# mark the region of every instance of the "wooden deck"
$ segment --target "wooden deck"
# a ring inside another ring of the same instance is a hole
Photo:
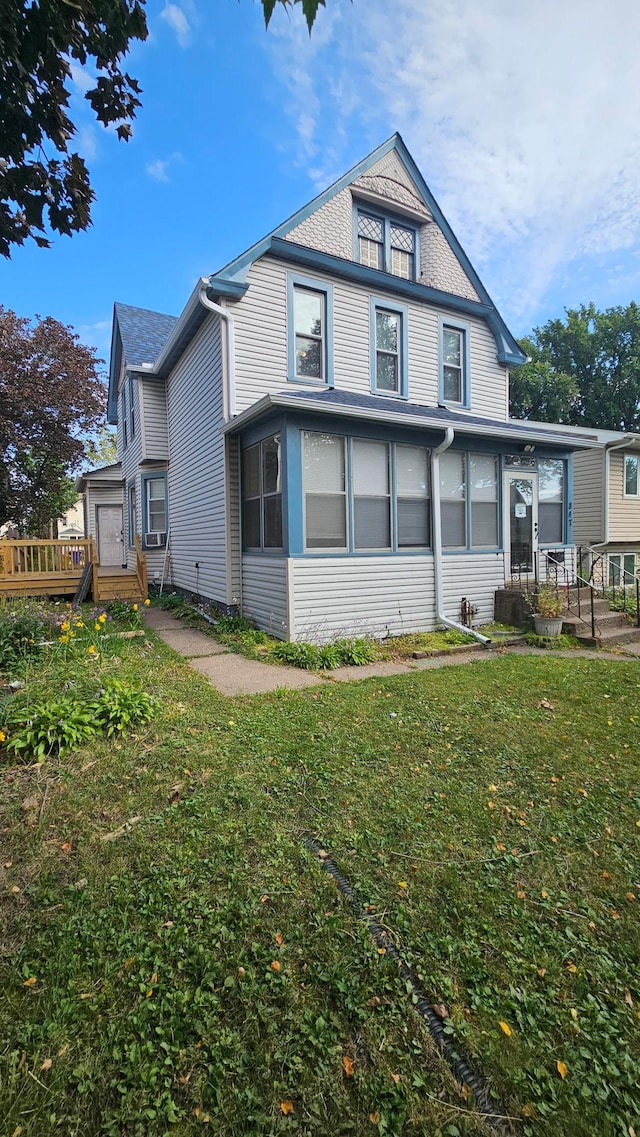
[[[88,538],[72,542],[35,539],[12,540],[0,539],[0,598],[75,596],[85,568],[91,564],[91,596],[94,602],[102,602],[115,599],[141,601],[147,598],[147,572],[146,559],[141,550],[139,538],[136,543],[136,569],[99,565],[93,539]]]

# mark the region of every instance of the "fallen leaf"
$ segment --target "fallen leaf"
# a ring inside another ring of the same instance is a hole
[[[522,899],[526,898],[526,894],[524,890],[518,890],[517,895],[518,899]]]
[[[572,1008],[570,1012],[571,1016],[574,1020],[574,1021],[578,1019],[578,1011],[574,1008]]]
[[[566,964],[566,969],[572,974],[578,973],[577,972],[577,967],[574,963],[570,962]]]
[[[534,1118],[537,1112],[535,1105],[529,1103],[525,1103],[522,1107],[521,1113],[522,1112],[523,1117]]]
[[[237,974],[240,979],[244,978],[246,974],[246,971],[244,967],[241,966],[237,968]]]
[[[443,1019],[447,1018],[449,1013],[447,1008],[443,1003],[433,1005],[433,1009],[435,1013],[439,1018]]]
[[[635,894],[631,891],[628,891],[625,895],[626,899],[631,902],[635,900],[636,898]]]
[[[396,1085],[400,1083],[401,1077],[398,1073],[391,1073],[391,1078]]]
[[[499,843],[496,845],[496,849],[501,852],[506,851],[506,847],[503,843]]]
[[[557,1060],[556,1066],[558,1072],[563,1080],[566,1079],[568,1072],[568,1068],[566,1064],[561,1060]]]
[[[275,960],[271,962],[270,966],[273,971],[277,973],[281,971],[281,965],[280,961],[276,960]]]
[[[3,867],[6,869],[8,869],[12,867],[13,863],[12,861],[8,861],[4,863]]]
[[[40,1069],[42,1071],[46,1071],[51,1068],[53,1063],[51,1058],[49,1057],[42,1062]]]
[[[287,1116],[294,1111],[294,1107],[293,1103],[289,1100],[285,1100],[280,1103],[280,1109],[283,1115]]]
[[[20,1137],[23,1131],[23,1127],[19,1124],[14,1130],[12,1134],[11,1133],[11,1137]]]
[[[540,968],[537,970],[537,974],[540,978],[544,978],[546,974],[546,968]]]
[[[23,986],[30,987],[34,986],[37,982],[37,977],[32,976],[23,982]]]
[[[369,1121],[374,1125],[378,1125],[380,1121],[380,1114],[378,1111],[374,1111],[369,1114]]]
[[[275,936],[275,940],[278,945],[278,946],[282,946],[284,941],[283,936],[281,932],[277,932]]]
[[[15,895],[20,894],[21,890],[19,886],[14,885],[11,889],[11,893]]]
[[[70,852],[72,848],[72,843],[73,842],[69,841],[61,844],[61,850],[66,853]]]
[[[22,810],[26,812],[37,809],[39,806],[39,799],[35,797],[27,797],[22,800],[21,806]]]
[[[354,1073],[354,1061],[350,1056],[345,1055],[342,1059],[342,1063],[345,1073],[347,1077],[352,1077]]]
[[[545,698],[543,698],[538,705],[541,708],[552,710],[554,709],[551,703]]]
[[[624,990],[624,1000],[626,1004],[632,1007],[633,1005],[633,999],[630,992],[629,988],[625,987]]]
[[[90,993],[81,993],[79,997],[82,1000],[90,999],[93,995]]]
[[[499,1020],[498,1024],[501,1029],[506,1036],[509,1037],[512,1035],[512,1031],[508,1024],[505,1021]]]
[[[65,1042],[60,1048],[57,1053],[57,1056],[60,1057],[64,1055],[68,1050],[70,1045],[69,1042]]]
[[[260,902],[264,904],[268,902],[270,898],[267,894],[263,894],[260,899]]]
[[[162,926],[166,928],[171,927],[172,927],[174,923],[172,920],[168,920],[164,922]]]
[[[157,983],[158,979],[158,975],[154,972],[152,975],[151,979],[151,983]]]

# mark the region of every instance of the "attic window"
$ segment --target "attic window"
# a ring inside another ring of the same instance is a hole
[[[416,230],[412,227],[402,225],[388,217],[373,214],[357,208],[357,260],[367,267],[385,271],[402,278],[412,280],[416,279]]]

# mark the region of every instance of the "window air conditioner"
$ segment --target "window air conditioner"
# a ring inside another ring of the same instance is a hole
[[[148,548],[155,547],[162,547],[166,545],[167,536],[166,532],[153,532],[145,534],[145,544]]]

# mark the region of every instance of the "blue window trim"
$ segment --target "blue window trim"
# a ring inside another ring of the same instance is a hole
[[[455,408],[470,409],[471,405],[470,338],[470,327],[468,323],[440,316],[439,321],[439,403],[443,406]],[[445,328],[449,328],[463,333],[462,373],[463,396],[462,401],[447,400],[444,396],[444,357],[443,338]]]
[[[327,388],[333,388],[334,384],[333,299],[333,285],[329,282],[316,278],[293,273],[287,273],[287,329],[288,381],[300,385]],[[325,332],[324,355],[325,379],[317,380],[297,376],[295,366],[294,286],[296,286],[323,293],[325,297]]]
[[[167,472],[164,470],[157,470],[146,473],[141,476],[141,509],[143,525],[142,526],[142,544],[143,548],[152,548],[155,552],[159,548],[164,548],[164,546],[155,546],[147,547],[145,540],[145,535],[148,531],[147,488],[147,483],[152,480],[163,479],[164,483],[165,499],[165,522],[167,527],[166,532],[168,533],[169,524],[168,503],[168,487]]]
[[[127,483],[127,522],[128,548],[135,548],[135,538],[137,522],[137,495],[135,479]],[[132,489],[135,497],[135,510],[133,516],[131,512],[131,493]],[[136,520],[136,525],[132,526],[132,520]]]
[[[374,205],[370,206],[363,200],[354,200],[353,205],[352,223],[353,229],[353,260],[360,265],[359,250],[358,217],[361,213],[379,220],[383,226],[383,267],[373,271],[384,272],[396,279],[407,281],[407,278],[397,276],[391,272],[391,252],[390,229],[392,225],[404,228],[412,232],[414,248],[413,255],[413,276],[409,278],[409,282],[420,281],[420,233],[419,226],[413,221],[398,214],[382,210]]]
[[[372,394],[379,394],[385,397],[408,400],[409,395],[408,388],[408,310],[407,306],[388,301],[383,297],[371,295],[370,300],[370,389]],[[377,308],[399,314],[401,318],[399,383],[399,391],[379,390],[376,386],[376,320],[375,316]]]

